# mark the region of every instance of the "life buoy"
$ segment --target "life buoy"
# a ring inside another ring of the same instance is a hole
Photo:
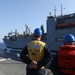
[[[64,46],[61,46],[59,51],[58,54],[58,65],[62,73],[67,74],[75,75],[75,47],[73,46],[68,45]]]

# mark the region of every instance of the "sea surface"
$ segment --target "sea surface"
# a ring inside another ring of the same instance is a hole
[[[12,52],[14,51],[16,54],[16,52],[19,53],[23,50],[15,49],[7,48],[4,43],[0,43],[0,50],[3,51],[1,50],[6,50]],[[51,52],[53,56],[57,53],[55,52]]]

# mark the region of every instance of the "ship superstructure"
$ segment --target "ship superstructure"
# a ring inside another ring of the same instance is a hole
[[[7,48],[21,49],[23,49],[28,42],[32,40],[32,33],[28,27],[29,26],[25,25],[26,27],[26,31],[23,32],[23,34],[19,34],[16,29],[15,32],[9,32],[7,36],[4,36],[3,40]]]
[[[56,17],[50,16],[47,18],[47,44],[48,44],[50,49],[53,51],[58,51],[59,50],[59,46],[62,45],[63,45],[63,39],[66,34],[70,33],[74,35],[75,37],[75,13],[71,14],[61,16],[63,15],[61,15]]]

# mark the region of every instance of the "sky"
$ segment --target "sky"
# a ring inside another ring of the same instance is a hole
[[[61,3],[62,5],[62,11],[63,15],[68,14],[75,13],[75,7],[74,9],[75,5],[75,0],[0,0],[0,42],[3,42],[2,38],[3,40],[4,36],[8,35],[8,33],[12,31],[14,32],[16,28],[17,30],[20,34],[24,33],[22,32],[25,31],[25,25],[26,23],[31,30],[33,32],[35,28],[40,27],[41,25],[45,25],[44,26],[45,33],[47,31],[46,28],[47,28],[46,23],[47,18],[50,14],[54,16],[54,6],[56,6],[56,15],[60,15],[61,13]]]

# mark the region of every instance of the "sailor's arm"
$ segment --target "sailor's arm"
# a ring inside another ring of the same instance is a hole
[[[25,46],[25,47],[21,53],[20,56],[21,59],[24,63],[29,64],[31,63],[31,61],[28,57],[27,54],[28,56],[27,46]]]

